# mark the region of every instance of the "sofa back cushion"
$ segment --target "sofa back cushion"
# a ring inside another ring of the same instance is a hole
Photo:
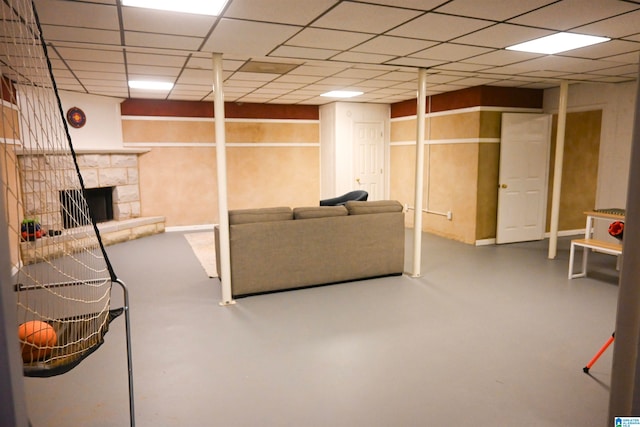
[[[348,201],[346,205],[349,215],[371,214],[403,212],[403,207],[401,203],[395,200],[380,200],[378,201]]]
[[[308,219],[329,217],[342,216],[347,216],[349,211],[343,206],[319,206],[315,207],[298,207],[293,209],[294,219]]]
[[[234,225],[252,223],[265,222],[293,220],[293,211],[288,207],[273,207],[271,208],[245,209],[231,210],[229,212],[229,224]]]

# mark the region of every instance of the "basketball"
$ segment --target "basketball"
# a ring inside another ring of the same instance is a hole
[[[53,327],[46,322],[38,321],[29,321],[19,325],[18,332],[22,347],[22,355],[24,363],[30,363],[34,361],[40,360],[46,357],[51,353],[52,347],[56,345],[57,340],[57,336]]]

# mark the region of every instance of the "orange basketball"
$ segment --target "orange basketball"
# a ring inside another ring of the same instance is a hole
[[[56,345],[57,340],[57,336],[53,327],[46,322],[38,321],[29,321],[19,325],[18,332],[22,347],[22,355],[24,363],[30,363],[34,361],[43,359],[51,353],[52,347]]]

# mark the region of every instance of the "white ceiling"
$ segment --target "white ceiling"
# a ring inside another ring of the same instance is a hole
[[[353,100],[360,102],[391,103],[415,98],[419,66],[428,70],[427,87],[430,95],[481,85],[538,88],[556,87],[563,79],[572,82],[617,83],[636,80],[640,53],[640,0],[368,0],[364,1],[328,0],[230,0],[221,16],[216,17],[158,11],[122,6],[119,0],[35,0],[58,86],[62,90],[125,98],[151,98],[177,100],[212,100],[212,52],[223,53],[224,91],[226,101],[320,105],[335,100],[318,96],[329,90],[360,90],[365,94]],[[558,32],[566,31],[611,37],[612,41],[555,55],[541,55],[504,50],[506,46]],[[126,82],[131,79],[154,79],[176,83],[170,94],[129,89]],[[281,73],[267,63],[257,67],[258,72],[241,70],[244,64],[255,61],[290,65],[288,72]]]

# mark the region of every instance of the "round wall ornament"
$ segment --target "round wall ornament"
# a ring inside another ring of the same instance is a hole
[[[68,122],[71,126],[75,128],[79,128],[83,127],[86,123],[86,116],[84,112],[80,108],[76,107],[71,107],[67,112],[66,117]]]

